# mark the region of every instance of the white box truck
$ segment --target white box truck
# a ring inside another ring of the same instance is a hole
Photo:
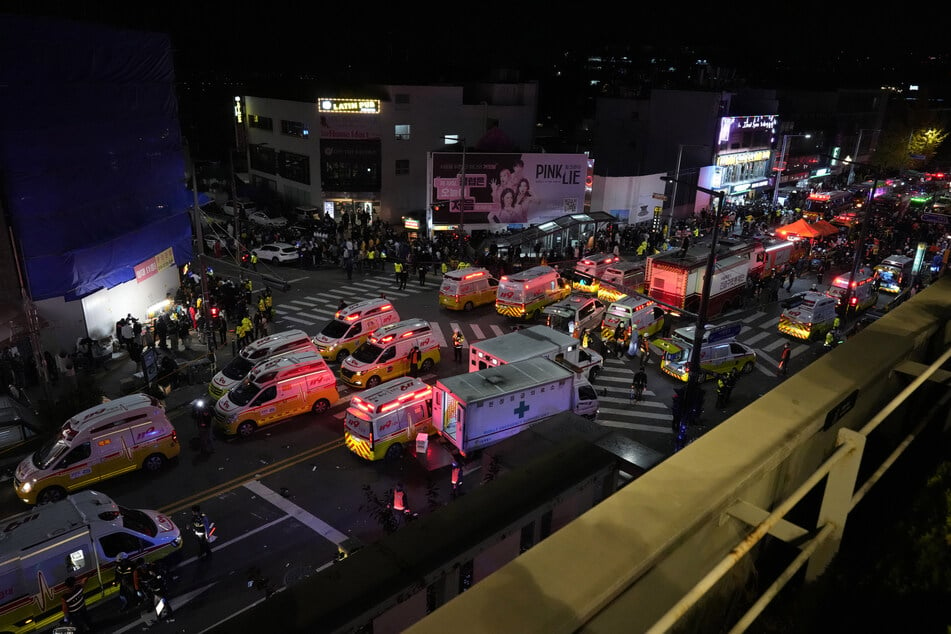
[[[553,360],[559,360],[579,373],[585,374],[592,382],[603,367],[603,357],[590,349],[581,347],[579,340],[565,333],[560,332],[546,326],[533,326],[503,335],[483,340],[470,345],[469,371],[474,372],[488,368],[533,358],[544,357]]]
[[[593,419],[597,415],[598,401],[596,393],[587,380],[559,363],[543,357],[538,357],[437,380],[433,390],[433,423],[438,432],[463,455],[496,443],[562,412],[570,411]]]

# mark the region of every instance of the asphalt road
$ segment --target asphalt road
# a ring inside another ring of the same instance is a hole
[[[209,458],[200,457],[193,440],[198,435],[184,410],[172,417],[183,441],[182,456],[156,477],[139,472],[101,483],[96,487],[126,506],[164,510],[181,527],[187,526],[191,505],[197,502],[216,524],[218,537],[211,562],[196,563],[197,544],[188,536],[170,588],[177,621],[153,627],[156,632],[199,632],[264,598],[268,590],[275,590],[331,564],[341,543],[352,538],[368,543],[385,535],[375,513],[398,482],[405,486],[409,506],[421,513],[450,502],[448,466],[430,469],[409,454],[399,463],[365,462],[343,447],[342,419],[352,391],[340,382],[341,401],[326,415],[306,414],[258,432],[251,439],[216,443],[216,452]],[[492,304],[462,314],[438,308],[438,276],[429,275],[424,286],[412,278],[405,290],[397,291],[392,273],[354,274],[350,281],[339,268],[308,271],[292,266],[258,264],[259,271],[289,280],[289,292],[274,291],[275,331],[298,327],[314,335],[331,319],[341,298],[349,303],[385,294],[394,304],[402,318],[419,317],[430,320],[443,348],[442,361],[424,381],[464,372],[466,366],[454,363],[447,342],[457,327],[470,342],[510,332],[513,322],[495,313]],[[656,358],[649,367],[646,400],[631,407],[628,391],[635,361],[610,358],[595,382],[602,403],[598,421],[667,456],[672,452],[671,400],[674,389],[682,384],[660,372]],[[755,372],[741,378],[725,411],[714,408],[715,388],[708,385],[703,425],[692,433],[701,434],[776,385],[776,362],[784,341],[793,342],[792,374],[819,355],[822,344],[790,340],[776,331],[780,307],[772,304],[736,312],[715,321],[738,320],[744,325],[738,339],[757,349],[758,361]],[[119,614],[116,600],[91,611],[102,631],[123,632],[142,628],[144,619]],[[10,489],[0,493],[0,511],[7,515],[23,510]],[[479,463],[466,467],[465,487],[477,486],[481,478]],[[808,289],[811,278],[798,279],[792,292]],[[187,388],[200,395],[202,386]]]

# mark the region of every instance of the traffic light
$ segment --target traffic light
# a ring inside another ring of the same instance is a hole
[[[210,309],[210,313],[211,319],[215,319],[219,316],[219,311],[218,307],[214,306],[213,305]]]
[[[444,208],[444,205],[441,203],[435,203],[430,206],[433,212],[433,213],[437,213],[441,212]]]

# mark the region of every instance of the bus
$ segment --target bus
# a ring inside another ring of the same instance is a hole
[[[812,222],[822,219],[829,220],[835,216],[854,207],[855,203],[855,193],[850,191],[830,191],[828,192],[815,192],[809,195],[803,215],[806,220]]]

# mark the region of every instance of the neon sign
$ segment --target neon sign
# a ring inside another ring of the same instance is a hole
[[[380,114],[380,100],[374,99],[352,99],[320,98],[317,103],[319,112],[340,113],[373,114]]]

